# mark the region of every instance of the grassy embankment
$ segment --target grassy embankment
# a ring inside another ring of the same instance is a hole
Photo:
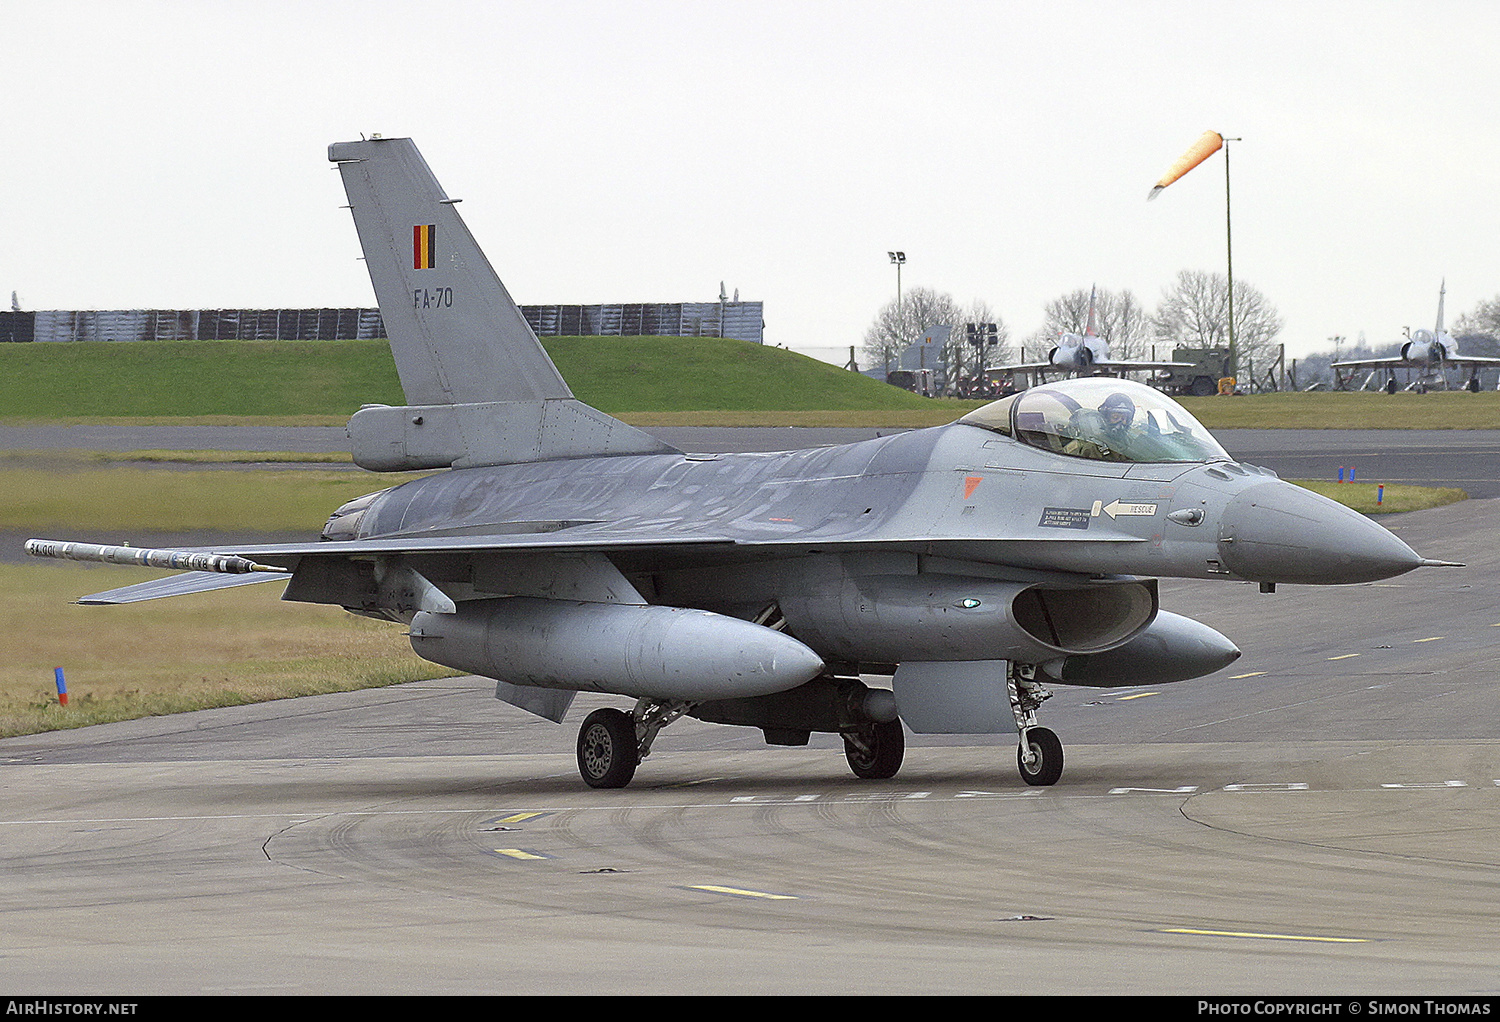
[[[389,347],[382,341],[337,342],[203,342],[32,344],[0,345],[0,421],[263,423],[341,425],[363,403],[403,403]],[[553,338],[543,343],[579,399],[637,425],[822,426],[918,427],[949,422],[980,402],[925,399],[786,350],[713,338]],[[1208,428],[1500,428],[1500,392],[1426,394],[1294,393],[1232,398],[1186,398],[1183,402]]]
[[[414,680],[440,671],[413,656],[399,626],[352,617],[335,608],[282,604],[276,583],[121,607],[83,608],[70,603],[81,594],[130,584],[158,573],[115,567],[40,563],[0,566],[0,611],[9,625],[0,636],[0,735]],[[238,422],[341,425],[361,403],[403,401],[387,346],[378,342],[245,344],[207,342],[190,344],[0,345],[0,419],[16,421]],[[560,339],[547,347],[580,399],[639,424],[922,426],[950,421],[978,402],[930,401],[790,353],[736,342],[668,339]],[[316,532],[330,510],[346,500],[398,480],[366,473],[274,470],[188,472],[100,466],[82,458],[47,469],[23,458],[0,470],[0,531],[118,541],[147,532]],[[1194,400],[1188,405],[1210,428],[1288,426],[1472,428],[1500,426],[1496,394],[1371,395],[1317,394]],[[244,461],[247,455],[157,452],[161,460]],[[1322,489],[1347,503],[1365,489],[1373,511],[1374,487],[1329,484]],[[72,701],[59,708],[51,680],[54,666],[65,667]],[[1397,487],[1386,488],[1387,510],[1405,510]],[[1422,491],[1417,498],[1440,503],[1457,496]],[[307,460],[271,453],[252,460]]]
[[[202,342],[39,344],[0,345],[0,421],[239,422],[340,425],[364,403],[405,403],[386,342]],[[972,404],[936,403],[789,351],[717,338],[548,338],[545,346],[579,399],[641,425],[693,424],[776,425],[818,424],[925,425],[950,420]]]

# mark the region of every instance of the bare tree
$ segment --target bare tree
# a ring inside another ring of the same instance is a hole
[[[923,287],[913,287],[904,292],[898,302],[895,298],[880,309],[874,322],[866,331],[862,351],[863,361],[870,366],[895,366],[905,348],[919,341],[929,327],[962,323],[964,314],[951,295]],[[961,340],[962,327],[958,326],[952,336]],[[942,365],[943,361],[935,361],[935,365]]]
[[[1500,354],[1500,295],[1495,298],[1481,301],[1475,309],[1459,316],[1453,325],[1451,332],[1459,344],[1460,350],[1466,354],[1491,356]]]
[[[1179,273],[1175,287],[1166,291],[1153,320],[1156,339],[1162,343],[1200,347],[1229,347],[1227,279],[1223,274],[1184,270]],[[1234,339],[1238,358],[1242,365],[1252,361],[1260,364],[1268,355],[1284,323],[1277,311],[1259,290],[1243,280],[1236,280],[1234,287]]]
[[[1106,342],[1113,358],[1128,359],[1140,357],[1149,339],[1151,322],[1140,303],[1130,290],[1115,292],[1105,289],[1079,289],[1048,302],[1045,308],[1046,318],[1043,327],[1028,339],[1028,345],[1042,352],[1054,345],[1062,333],[1083,334],[1086,329],[1091,298],[1093,302],[1098,336]]]

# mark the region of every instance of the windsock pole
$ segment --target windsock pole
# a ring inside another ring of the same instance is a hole
[[[1148,201],[1155,198],[1161,191],[1203,162],[1216,151],[1223,147],[1225,155],[1227,276],[1228,289],[1227,306],[1228,318],[1227,331],[1231,365],[1238,377],[1238,355],[1235,334],[1232,256],[1232,234],[1229,151],[1228,142],[1242,140],[1238,138],[1227,138],[1215,131],[1207,131],[1174,163],[1156,184],[1148,195]]]

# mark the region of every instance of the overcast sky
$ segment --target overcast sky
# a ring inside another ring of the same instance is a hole
[[[1224,271],[1224,153],[1217,154],[1147,205],[1150,186],[1205,129],[1244,139],[1231,145],[1235,276],[1257,286],[1281,312],[1289,357],[1328,347],[1334,334],[1382,343],[1434,320],[1439,284],[1446,277],[1448,321],[1500,292],[1500,5],[1488,0],[1237,2],[879,2],[661,0],[180,2],[3,0],[0,290],[29,309],[367,306],[374,301],[327,143],[373,133],[414,138],[519,304],[716,300],[721,284],[765,305],[766,341],[841,361],[897,287],[887,250],[907,252],[902,282],[988,302],[1019,339],[1040,326],[1046,301],[1080,287],[1129,289],[1151,310],[1181,269]]]

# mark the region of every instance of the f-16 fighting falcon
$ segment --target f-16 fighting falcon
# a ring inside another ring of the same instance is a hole
[[[334,511],[318,541],[163,551],[32,539],[29,554],[188,570],[83,599],[89,603],[122,603],[280,578],[287,598],[404,622],[421,658],[496,680],[497,698],[560,723],[578,690],[620,695],[622,706],[588,714],[577,736],[577,763],[586,784],[604,789],[629,784],[661,728],[682,716],[761,729],[769,745],[804,745],[813,731],[842,735],[849,767],[861,778],[890,778],[903,763],[905,733],[1019,733],[1019,773],[1029,785],[1054,785],[1064,770],[1061,741],[1037,720],[1049,683],[1107,687],[1182,681],[1224,669],[1240,651],[1217,630],[1159,607],[1158,577],[1331,585],[1370,582],[1432,563],[1365,516],[1233,459],[1189,413],[1165,395],[1126,380],[1085,377],[1033,388],[977,409],[950,424],[839,446],[781,453],[686,454],[575,399],[410,139],[375,138],[331,145],[328,156],[340,169],[408,405],[361,407],[347,425],[355,463],[373,471],[435,470],[433,474],[361,497]]]

